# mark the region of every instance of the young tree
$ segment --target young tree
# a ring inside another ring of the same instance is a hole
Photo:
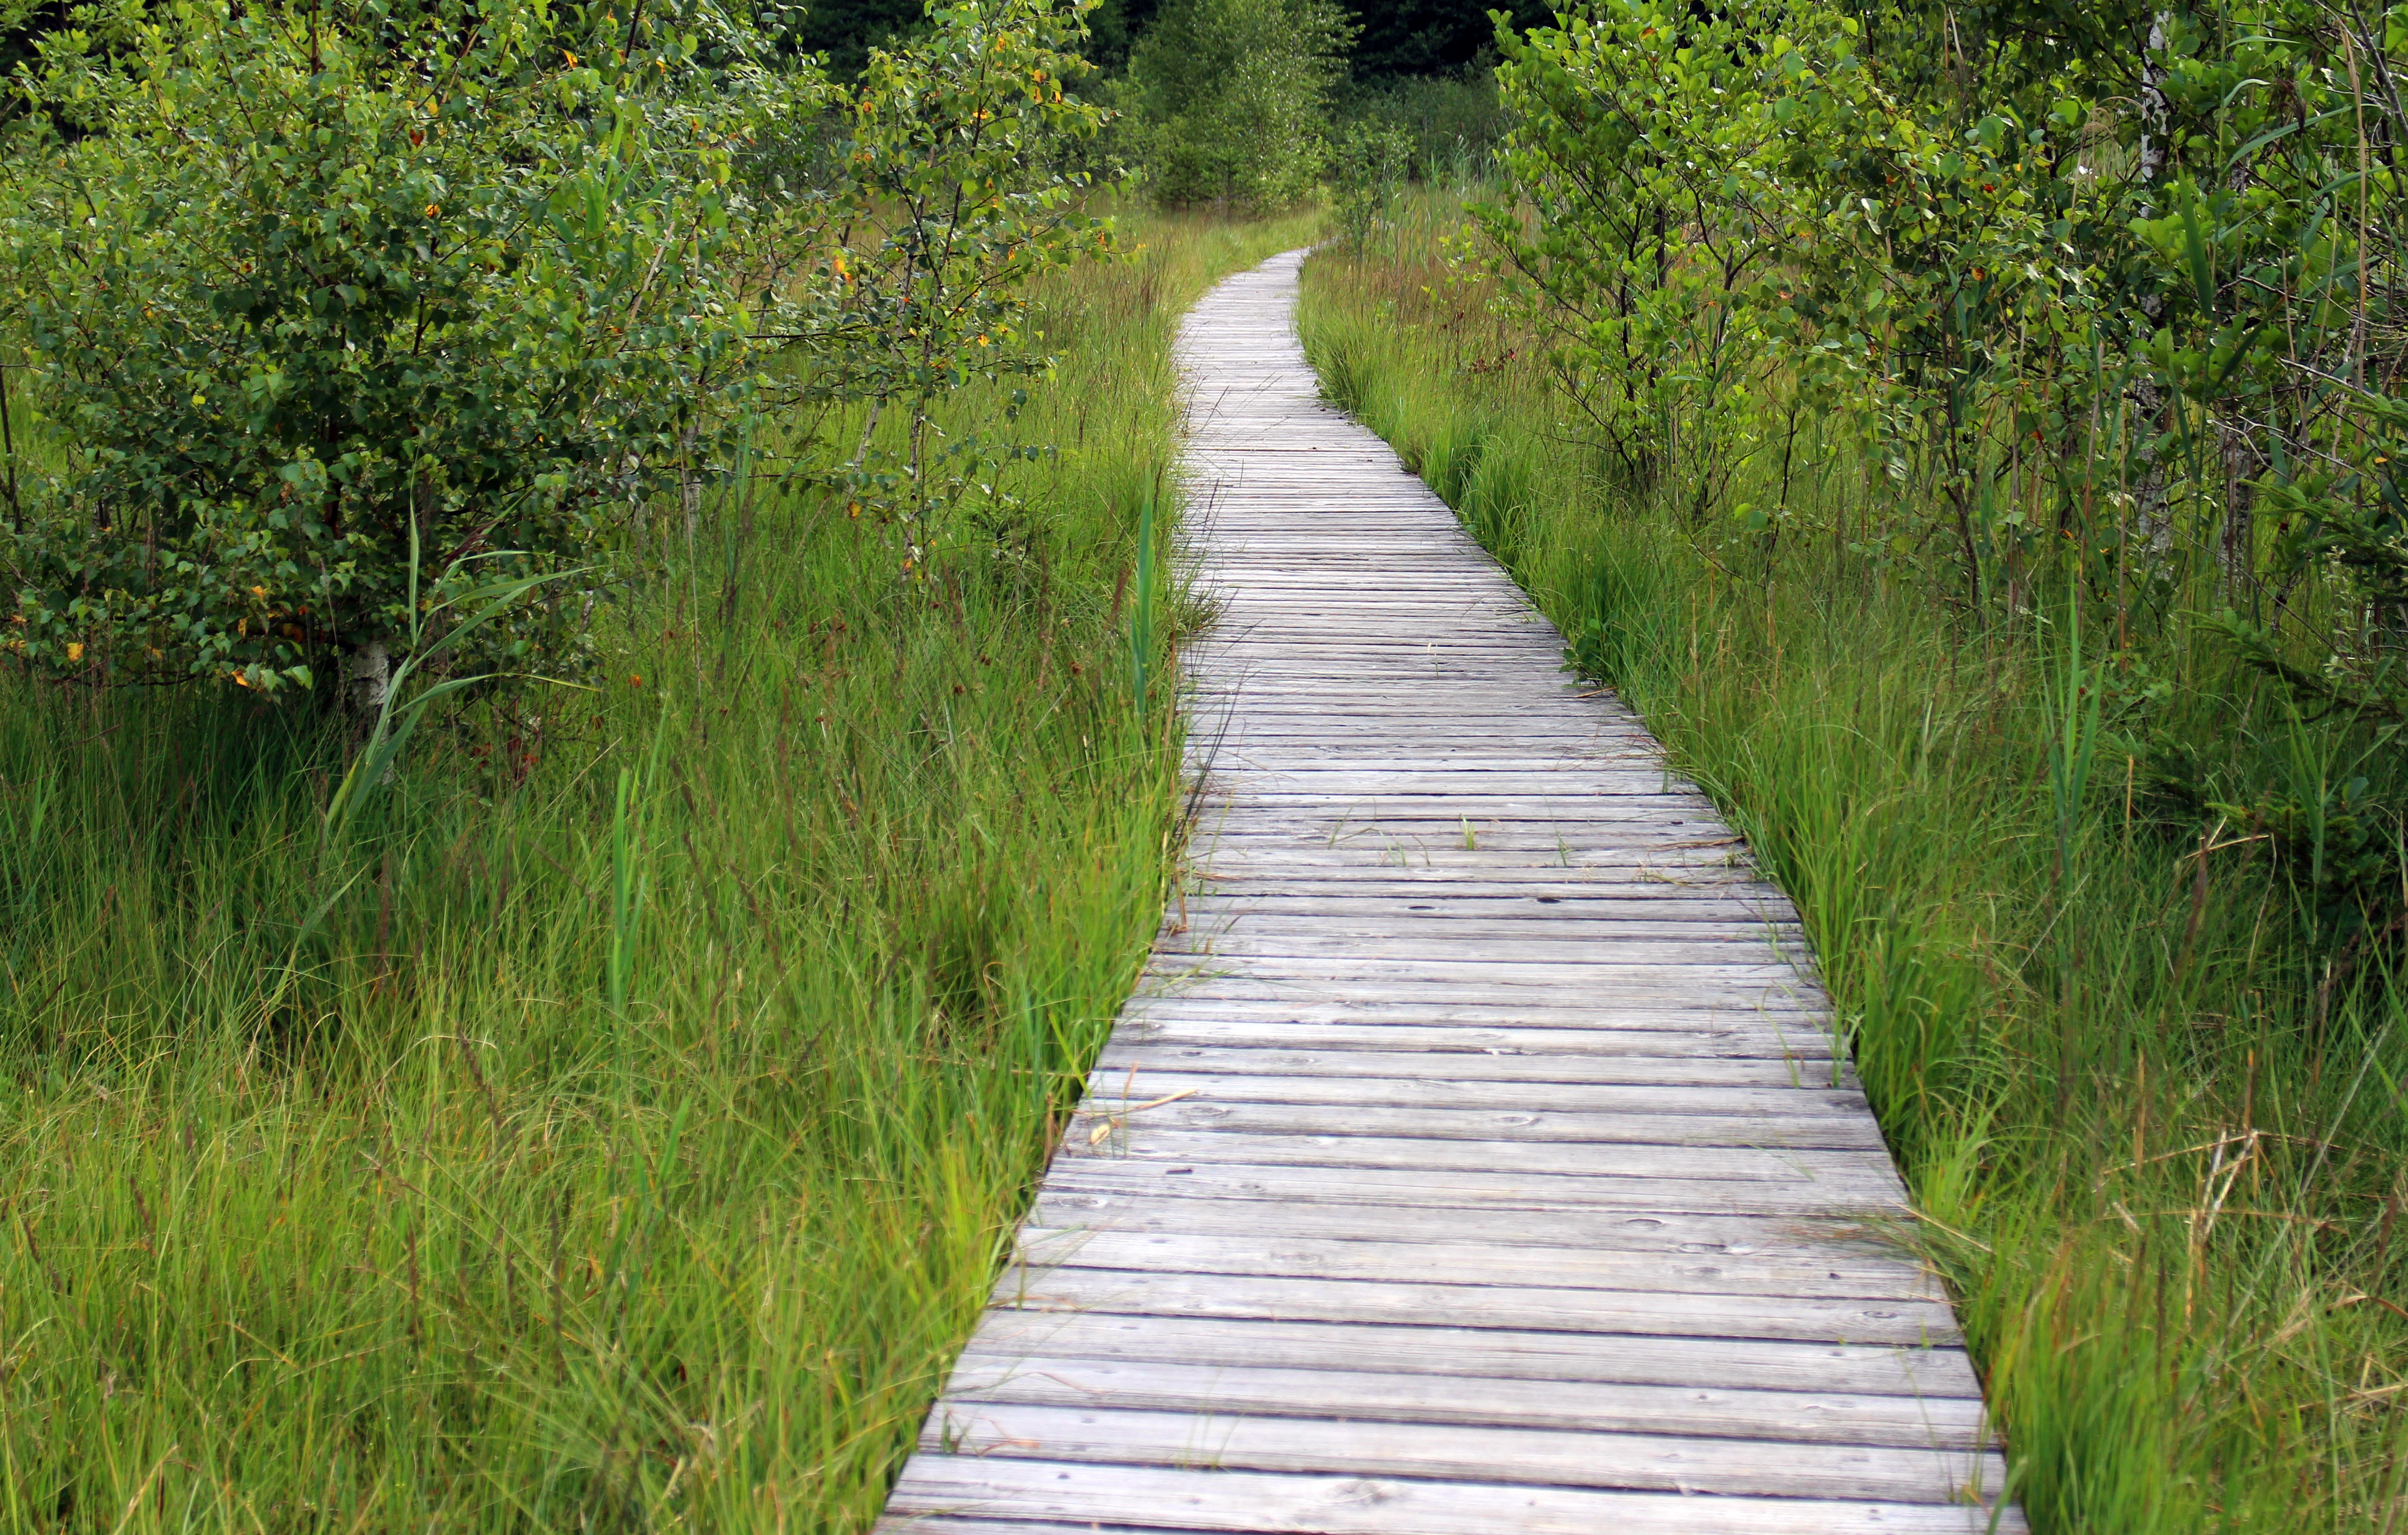
[[[1403,129],[1384,122],[1363,121],[1351,124],[1330,158],[1336,211],[1348,240],[1359,246],[1386,222],[1391,206],[1411,167],[1413,145]]]
[[[1130,84],[1142,158],[1156,199],[1172,207],[1209,203],[1254,209],[1290,205],[1312,188],[1326,161],[1330,98],[1345,75],[1345,56],[1355,28],[1334,0],[1170,0],[1135,45],[1130,65]]]
[[[850,408],[867,407],[858,438],[827,446],[807,476],[843,495],[853,510],[890,518],[899,532],[898,565],[905,577],[923,577],[958,503],[1000,495],[996,469],[1010,451],[978,433],[946,437],[935,421],[938,403],[966,383],[1040,377],[1053,366],[1027,322],[1029,280],[1046,270],[1114,251],[1111,225],[1085,207],[1091,179],[1056,164],[1064,143],[1094,136],[1106,114],[1074,89],[1090,68],[1077,52],[1096,0],[987,0],[948,5],[931,1],[921,30],[891,50],[871,50],[857,84],[831,97],[831,113],[847,124],[831,182],[801,202],[802,227],[785,242],[814,257],[770,306],[769,328],[796,365],[784,378],[781,408],[807,440]],[[1008,414],[1025,397],[1017,386],[1005,398]]]

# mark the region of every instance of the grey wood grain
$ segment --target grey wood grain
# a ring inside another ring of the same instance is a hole
[[[1712,1498],[1558,1487],[1506,1482],[1265,1473],[1169,1467],[1096,1465],[1010,1457],[922,1455],[907,1467],[889,1506],[896,1529],[976,1531],[985,1521],[959,1523],[973,1512],[1101,1528],[1103,1520],[1151,1529],[1251,1535],[2022,1535],[2028,1527],[2012,1510],[1999,1519],[1976,1504],[1777,1498]]]
[[[1908,1298],[1872,1299],[1724,1294],[1704,1280],[1691,1289],[1611,1290],[1503,1284],[1477,1286],[1420,1283],[1408,1279],[1367,1281],[1239,1274],[1200,1275],[1141,1270],[1033,1269],[1015,1267],[998,1278],[996,1303],[1023,1311],[1093,1311],[1126,1314],[1383,1323],[1395,1326],[1487,1326],[1526,1330],[1551,1328],[1714,1340],[1739,1338],[1808,1342],[1829,1340],[1912,1347],[1959,1341],[1944,1303]]]
[[[1917,1400],[1979,1402],[1979,1386],[1962,1350],[1942,1346],[1902,1348],[1878,1344],[1660,1337],[1447,1325],[1406,1327],[1290,1319],[1204,1318],[1082,1312],[1008,1312],[994,1313],[965,1358],[1069,1357],[1182,1363],[1219,1369],[1376,1370],[1392,1372],[1530,1382],[1530,1401],[1542,1404],[1552,1394],[1548,1384],[1571,1382],[1907,1397]]]
[[[1594,1427],[1535,1429],[1217,1411],[1174,1412],[1028,1404],[983,1398],[950,1399],[930,1419],[922,1442],[989,1458],[1034,1457],[1113,1464],[1186,1465],[1252,1470],[1322,1471],[1471,1480],[1510,1466],[1516,1481],[1529,1484],[1708,1494],[1909,1500],[1933,1484],[2000,1485],[2004,1469],[1991,1453],[1943,1448],[1790,1442],[1609,1431]]]
[[[1375,1165],[1430,1165],[1426,1155],[1453,1166],[1455,1154],[1423,1150],[1420,1141],[1471,1142],[1484,1156],[1503,1141],[1540,1149],[1512,1154],[1517,1162],[1527,1156],[1535,1168],[1565,1169],[1585,1163],[1585,1157],[1557,1160],[1559,1148],[1614,1148],[1600,1155],[1612,1164],[1641,1172],[1688,1161],[1687,1148],[1810,1149],[1887,1155],[1870,1116],[1860,1112],[1813,1112],[1813,1096],[1800,1091],[1797,1112],[1771,1113],[1606,1110],[1592,1112],[1529,1106],[1231,1101],[1196,1087],[1189,1098],[1147,1110],[1131,1107],[1137,1100],[1102,1099],[1086,1110],[1084,1117],[1108,1153],[1191,1132],[1211,1135],[1248,1134],[1250,1151],[1268,1139],[1285,1144],[1296,1137],[1341,1138],[1351,1143],[1410,1141],[1414,1146]],[[1162,1140],[1163,1155],[1185,1155],[1170,1139]],[[1667,1090],[1658,1097],[1676,1101],[1680,1090]]]
[[[1121,1229],[1105,1223],[1076,1228],[1024,1227],[1019,1237],[1019,1262],[1027,1269],[1090,1268],[1189,1274],[1236,1274],[1481,1286],[1498,1285],[1855,1298],[1940,1299],[1938,1284],[1918,1267],[1899,1261],[1727,1249],[1676,1255],[1658,1242],[1598,1249],[1492,1241],[1384,1241],[1356,1229],[1345,1238],[1266,1230],[1273,1222],[1258,1219],[1251,1229],[1186,1233]],[[1020,1283],[1009,1270],[1002,1283],[1009,1291]]]
[[[1616,697],[1563,674],[1563,640],[1386,447],[1324,403],[1289,329],[1299,252],[1218,287],[1185,322],[1176,351],[1188,413],[1181,581],[1215,616],[1180,656],[1195,816],[1180,888],[970,1338],[893,1493],[883,1528],[942,1535],[1067,1535],[1075,1530],[1461,1535],[2023,1531],[1975,1376],[1938,1277],[1899,1244],[1908,1196],[1833,1031],[1797,909],[1755,871],[1745,844]]]
[[[1738,1050],[1678,1052],[1671,1047],[1699,1042],[1670,1030],[1642,1037],[1642,1042],[1617,1049],[1584,1031],[1560,1030],[1544,1041],[1507,1044],[1513,1032],[1421,1027],[1407,1024],[1318,1027],[1298,1024],[1182,1029],[1157,1015],[1132,1021],[1098,1058],[1096,1080],[1108,1109],[1115,1099],[1161,1096],[1135,1091],[1139,1071],[1187,1071],[1230,1081],[1265,1082],[1264,1092],[1310,1093],[1325,1081],[1360,1083],[1365,1091],[1411,1092],[1429,1083],[1445,1091],[1484,1089],[1492,1084],[1663,1087],[1793,1087],[1855,1093],[1854,1080],[1801,1064],[1807,1056]]]
[[[1521,1380],[1329,1369],[1306,1370],[974,1352],[964,1356],[952,1382],[951,1399],[1035,1405],[1180,1411],[1203,1402],[1218,1413],[1296,1414],[1300,1405],[1354,1421],[1427,1423],[1710,1436],[1718,1439],[1783,1441],[1797,1444],[1896,1445],[1960,1450],[1984,1446],[1987,1424],[1978,1399],[1568,1382],[1539,1395]]]
[[[1440,1223],[1409,1207],[1297,1206],[1283,1202],[1186,1198],[1169,1193],[1139,1199],[1043,1191],[1022,1230],[1023,1242],[1042,1244],[1048,1257],[1054,1241],[1077,1241],[1087,1236],[1209,1236],[1224,1245],[1225,1259],[1293,1241],[1309,1243],[1365,1241],[1398,1247],[1477,1248],[1492,1255],[1500,1272],[1516,1263],[1526,1247],[1548,1262],[1570,1263],[1557,1249],[1567,1249],[1599,1270],[1567,1283],[1586,1284],[1618,1254],[1641,1255],[1657,1266],[1650,1275],[1676,1274],[1688,1264],[1762,1265],[1787,1273],[1803,1271],[1812,1282],[1874,1274],[1882,1294],[1937,1295],[1922,1263],[1860,1224],[1792,1216],[1698,1214],[1670,1212],[1558,1211],[1537,1222],[1517,1212],[1458,1206]],[[1655,1282],[1625,1265],[1632,1280],[1612,1279],[1609,1286],[1645,1288]],[[1778,1287],[1790,1294],[1797,1286],[1785,1279]]]
[[[1420,1115],[1433,1110],[1560,1116],[1555,1123],[1592,1126],[1601,1140],[1652,1140],[1635,1129],[1644,1124],[1683,1141],[1707,1133],[1700,1121],[1743,1126],[1736,1140],[1746,1144],[1745,1126],[1756,1118],[1833,1120],[1855,1126],[1870,1123],[1862,1096],[1855,1090],[1785,1083],[1768,1087],[1607,1083],[1591,1076],[1578,1081],[1468,1080],[1459,1072],[1425,1076],[1412,1070],[1422,1060],[1407,1054],[1398,1074],[1371,1074],[1363,1059],[1327,1058],[1317,1071],[1310,1058],[1287,1054],[1283,1069],[1235,1073],[1198,1071],[1192,1061],[1132,1060],[1125,1071],[1104,1063],[1092,1077],[1082,1112],[1091,1117],[1125,1115],[1141,1101],[1183,1094],[1199,1108],[1312,1105],[1408,1111]],[[1372,1122],[1347,1117],[1347,1133],[1362,1133]],[[1606,1120],[1635,1127],[1616,1131]]]
[[[1841,1174],[1827,1168],[1818,1178],[1738,1180],[1631,1175],[1541,1174],[1447,1168],[1405,1169],[1333,1165],[1334,1158],[1295,1164],[1121,1155],[1066,1155],[1058,1157],[1046,1181],[1047,1189],[1117,1197],[1271,1199],[1305,1204],[1405,1206],[1440,1213],[1421,1216],[1430,1220],[1465,1207],[1545,1214],[1588,1211],[1665,1212],[1786,1217],[1856,1217],[1895,1215],[1902,1198],[1894,1175]],[[1251,1148],[1232,1144],[1225,1156]]]

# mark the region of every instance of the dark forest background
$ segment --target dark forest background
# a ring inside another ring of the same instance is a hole
[[[1447,76],[1484,66],[1493,59],[1495,29],[1490,10],[1509,9],[1518,29],[1543,23],[1553,12],[1549,5],[1522,0],[1500,6],[1483,0],[1407,0],[1401,4],[1344,6],[1358,31],[1349,62],[1356,88],[1377,89],[1417,78]],[[795,8],[788,33],[798,50],[826,54],[832,73],[848,77],[859,73],[869,49],[908,35],[923,23],[923,0],[824,0]],[[0,0],[0,77],[13,74],[20,61],[30,60],[36,36],[76,23],[105,35],[111,29],[105,16],[79,11],[114,12],[117,6],[85,7],[65,0]],[[1106,0],[1091,19],[1090,58],[1110,75],[1125,71],[1133,46],[1161,7],[1162,0]]]
[[[1518,29],[1541,23],[1551,14],[1551,7],[1524,0],[1499,7],[1479,0],[1407,0],[1401,4],[1351,5],[1345,7],[1359,30],[1352,56],[1354,79],[1365,83],[1457,71],[1493,53],[1495,29],[1488,14],[1493,7],[1512,10]],[[838,72],[858,71],[868,50],[919,24],[921,0],[825,0],[808,8],[797,34],[803,48],[826,54]],[[1091,58],[1109,72],[1125,66],[1131,46],[1160,8],[1160,0],[1107,0],[1092,19]]]

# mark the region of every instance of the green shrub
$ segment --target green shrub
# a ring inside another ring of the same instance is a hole
[[[837,148],[838,176],[800,205],[803,224],[780,242],[804,264],[766,327],[788,349],[776,409],[804,440],[839,422],[860,435],[803,462],[804,475],[891,524],[898,568],[916,580],[964,509],[1008,501],[996,473],[1005,460],[1028,453],[988,434],[938,430],[937,405],[973,380],[991,385],[1048,373],[1053,362],[1029,319],[1028,282],[1038,275],[1114,251],[1111,223],[1086,210],[1093,176],[1057,164],[1060,151],[1095,136],[1106,114],[1069,88],[1091,70],[1078,55],[1093,0],[992,0],[987,5],[929,6],[924,27],[896,50],[872,50],[857,87],[834,93],[830,107],[852,125]],[[1026,397],[1017,387],[1004,394],[1000,414],[1008,423]],[[866,405],[866,423],[843,412]]]
[[[107,131],[70,139],[35,124],[27,183],[0,222],[30,344],[31,380],[64,466],[24,481],[0,554],[16,602],[10,649],[24,661],[99,684],[221,679],[267,696],[309,689],[342,657],[356,710],[373,716],[405,655],[449,645],[438,671],[577,670],[595,602],[628,573],[622,529],[673,490],[689,534],[709,482],[751,474],[755,435],[771,436],[786,479],[840,495],[886,526],[902,572],[917,577],[959,502],[996,498],[999,460],[1030,450],[934,428],[936,404],[967,384],[1044,373],[1051,364],[1025,320],[1031,276],[1112,249],[1109,226],[1082,210],[1086,177],[1049,169],[1053,146],[1093,132],[1102,112],[1070,93],[1086,7],[1072,0],[935,6],[906,45],[872,53],[858,83],[838,87],[811,67],[774,66],[767,43],[712,2],[570,14],[511,1],[475,13],[175,9],[124,59],[93,55],[79,33],[50,48],[30,93],[93,116]],[[464,592],[528,593],[465,645],[443,638]],[[734,601],[751,516],[729,535],[725,601]]]
[[[670,480],[697,471],[747,370],[730,221],[746,211],[730,186],[730,151],[774,120],[781,96],[739,23],[701,5],[586,19],[504,0],[474,17],[179,6],[121,68],[57,53],[40,87],[57,98],[106,99],[106,129],[19,159],[33,178],[7,231],[8,265],[23,294],[34,384],[72,449],[64,473],[23,482],[22,513],[0,545],[16,597],[14,649],[28,659],[108,682],[221,678],[268,695],[312,685],[329,657],[346,654],[372,708],[414,590],[430,607],[496,579],[593,563],[601,529]],[[589,601],[556,585],[488,630],[487,665],[559,664]]]
[[[1403,133],[1409,140],[1411,175],[1422,181],[1466,180],[1487,173],[1507,122],[1493,67],[1474,65],[1452,74],[1404,77],[1357,84],[1340,104],[1339,115],[1343,122],[1378,123]]]
[[[1331,95],[1343,78],[1343,56],[1354,32],[1342,9],[1329,0],[1170,0],[1133,49],[1129,82],[1140,151],[1156,200],[1171,208],[1206,204],[1256,209],[1289,207],[1312,190],[1324,168]]]
[[[1373,122],[1357,122],[1349,127],[1337,145],[1331,166],[1337,217],[1348,238],[1359,244],[1385,222],[1395,196],[1408,175],[1412,151],[1412,141],[1401,129]]]

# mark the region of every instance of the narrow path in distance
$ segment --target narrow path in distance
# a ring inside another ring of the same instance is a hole
[[[1784,897],[1753,873],[1742,847],[1627,710],[1565,679],[1559,636],[1383,442],[1324,403],[1291,327],[1302,251],[1221,284],[1186,320],[1178,350],[1189,402],[1189,556],[1219,622],[1186,656],[1193,767],[1207,777],[1187,887],[1107,1049],[1000,1284],[894,1492],[882,1529],[934,1535],[1063,1535],[1094,1529],[1350,1535],[1709,1535],[2021,1531],[1949,1305],[1919,1264],[1861,1239],[1861,1217],[1900,1206],[1904,1191],[1852,1073],[1833,1059],[1827,1008]]]

